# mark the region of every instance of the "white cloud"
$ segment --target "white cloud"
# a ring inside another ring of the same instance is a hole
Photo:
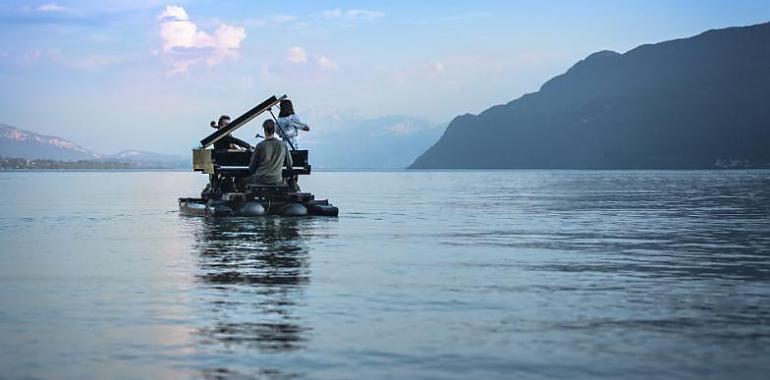
[[[35,8],[35,11],[44,12],[64,12],[68,10],[67,8],[59,5],[55,3],[49,3],[47,4],[41,5]]]
[[[167,6],[162,13],[158,15],[158,19],[164,20],[185,21],[189,20],[189,17],[186,11],[180,6]]]
[[[334,71],[338,69],[339,68],[337,64],[335,62],[324,56],[319,56],[316,61],[319,67],[323,69],[328,70]]]
[[[399,122],[392,125],[385,127],[384,130],[394,135],[401,136],[407,136],[413,134],[419,130],[418,126],[413,123],[415,122]]]
[[[233,26],[230,25],[222,24],[217,29],[214,34],[214,38],[217,48],[232,49],[239,49],[241,42],[246,38],[245,28]]]
[[[160,30],[159,34],[163,42],[162,53],[172,61],[170,74],[187,72],[194,64],[203,63],[212,66],[221,63],[227,59],[237,57],[239,48],[246,36],[246,32],[243,27],[224,24],[219,25],[213,33],[200,30],[196,24],[191,21],[185,9],[179,6],[168,6],[158,16],[160,23]]]
[[[357,20],[368,21],[380,18],[386,15],[384,12],[360,9],[350,9],[346,10],[338,9],[334,9],[332,10],[328,10],[321,13],[322,16],[327,19],[336,19]]]
[[[433,62],[430,66],[431,71],[434,73],[439,73],[444,71],[445,69],[445,67],[443,63],[439,61],[435,61],[437,62]]]
[[[303,64],[308,63],[310,59],[306,51],[302,47],[298,46],[294,46],[289,49],[287,53],[286,60],[289,62],[296,64]],[[339,68],[338,64],[329,58],[325,56],[321,55],[313,58],[312,61],[314,61],[318,68],[328,71],[335,71]]]
[[[307,62],[308,58],[307,59],[307,54],[304,49],[298,46],[294,46],[288,50],[287,61],[294,63],[303,63]]]

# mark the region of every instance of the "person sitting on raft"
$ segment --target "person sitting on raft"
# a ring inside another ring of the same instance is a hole
[[[234,137],[230,134],[227,135],[218,140],[214,144],[214,150],[219,151],[233,149],[237,149],[240,147],[250,151],[251,145],[244,141]],[[214,128],[219,129],[226,127],[230,123],[231,119],[228,115],[221,115],[216,124],[212,121],[210,125]]]
[[[297,138],[299,130],[310,131],[310,126],[302,121],[295,112],[291,100],[285,99],[280,102],[280,109],[279,116],[277,120],[279,128],[280,137],[285,141],[290,141],[294,150],[299,149]]]
[[[275,121],[267,119],[263,124],[265,139],[257,144],[251,156],[249,167],[250,176],[246,177],[244,182],[247,184],[278,185],[284,184],[282,173],[282,168],[285,167],[291,169],[293,164],[292,159],[285,144],[279,140],[274,136],[275,130]]]

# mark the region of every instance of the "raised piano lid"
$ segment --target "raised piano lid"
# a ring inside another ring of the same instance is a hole
[[[205,148],[227,135],[233,132],[254,118],[278,104],[281,100],[286,99],[287,95],[284,95],[279,98],[272,96],[234,120],[226,127],[215,131],[200,142],[202,148]]]

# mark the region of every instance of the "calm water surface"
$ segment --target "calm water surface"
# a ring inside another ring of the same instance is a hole
[[[190,172],[94,172],[0,173],[0,187],[5,197],[0,208],[0,378],[243,379],[303,378],[334,379],[437,378],[459,379],[688,378],[767,379],[770,365],[770,172],[635,172],[511,171],[501,172],[325,172],[303,178],[303,188],[340,206],[340,218],[209,219],[180,216],[175,198],[198,194],[206,177]]]

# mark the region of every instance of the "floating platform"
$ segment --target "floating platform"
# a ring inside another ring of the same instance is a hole
[[[182,213],[187,215],[221,217],[237,216],[244,217],[250,217],[270,215],[293,216],[329,216],[336,217],[339,213],[339,209],[327,200],[316,200],[312,194],[308,193],[289,192],[287,186],[247,186],[247,192],[232,192],[223,194],[220,199],[188,198],[179,198],[179,208]]]

